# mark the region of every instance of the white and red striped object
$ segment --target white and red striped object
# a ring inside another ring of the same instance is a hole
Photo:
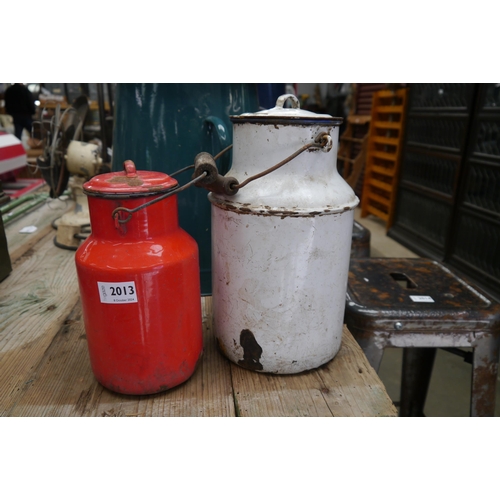
[[[0,131],[0,174],[7,172],[26,166],[27,162],[27,155],[22,143],[15,135]]]

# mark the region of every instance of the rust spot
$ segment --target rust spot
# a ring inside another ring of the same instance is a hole
[[[307,218],[320,217],[330,215],[336,215],[336,212],[332,213],[332,210],[327,210],[323,212],[315,211],[308,213],[301,213],[297,211],[284,209],[280,210],[273,210],[270,206],[258,207],[259,206],[252,207],[247,204],[242,205],[216,199],[211,199],[211,203],[215,206],[225,211],[232,212],[239,214],[250,215],[254,215],[266,217],[279,217],[282,219],[289,217],[298,218]]]
[[[261,347],[257,342],[253,334],[250,330],[242,329],[240,336],[240,344],[244,351],[243,356],[243,360],[239,360],[237,364],[244,368],[252,370],[263,370],[263,365],[259,362],[263,351]]]
[[[472,404],[472,406],[477,416],[493,416],[495,409],[495,380],[497,372],[497,366],[495,362],[486,355],[478,360],[474,369]],[[492,358],[497,359],[498,354]]]
[[[51,305],[47,307],[46,310],[49,311],[55,310],[57,306],[55,305]]]
[[[486,318],[496,314],[493,310],[487,311],[489,302],[468,285],[438,263],[428,259],[416,259],[394,258],[389,262],[379,259],[352,259],[350,264],[349,287],[351,291],[356,290],[355,295],[362,300],[363,305],[371,309],[382,308],[389,313],[382,312],[381,314],[389,314],[392,304],[398,304],[406,308],[397,313],[414,317],[417,310],[422,319],[429,319],[428,315],[433,316],[434,320],[442,320],[450,318],[472,319],[481,316]],[[414,302],[409,298],[416,291],[416,295],[430,295],[435,302],[430,304]]]
[[[140,186],[144,183],[143,182],[139,177],[116,176],[115,176],[108,180],[109,183],[123,183],[133,187]]]
[[[324,394],[329,394],[330,392],[330,391],[327,387],[323,387],[319,390]]]

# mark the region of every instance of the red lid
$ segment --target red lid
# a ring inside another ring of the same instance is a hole
[[[83,185],[84,190],[87,194],[104,195],[114,195],[131,196],[135,195],[146,196],[164,193],[176,187],[178,183],[176,180],[164,173],[153,171],[137,171],[134,162],[128,159],[124,163],[124,172],[113,172],[95,176]]]

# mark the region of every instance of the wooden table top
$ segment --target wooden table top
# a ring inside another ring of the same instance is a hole
[[[94,378],[89,360],[74,261],[74,252],[58,248],[52,243],[56,232],[51,227],[52,220],[72,208],[72,204],[50,200],[35,211],[7,225],[6,232],[13,268],[12,273],[0,283],[0,416],[79,416],[148,416],[161,417],[208,416],[215,417],[234,416],[265,417],[306,416],[397,416],[397,412],[382,383],[349,331],[344,327],[342,346],[336,357],[324,366],[302,374],[278,376],[246,370],[228,361],[217,348],[213,330],[211,297],[202,297],[204,336],[204,354],[193,376],[185,383],[164,393],[148,396],[127,396],[114,393],[101,386]],[[38,230],[30,234],[20,234],[19,229],[34,224]]]

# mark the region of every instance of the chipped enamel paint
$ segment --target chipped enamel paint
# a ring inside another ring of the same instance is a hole
[[[230,360],[247,369],[280,374],[295,373],[318,367],[332,359],[340,349],[353,224],[353,209],[359,201],[352,190],[336,171],[338,127],[318,122],[310,125],[276,125],[235,120],[233,136],[233,165],[227,176],[234,177],[240,182],[280,162],[324,132],[332,136],[331,149],[306,151],[279,169],[246,185],[233,196],[212,193],[208,196],[212,204],[212,252],[213,298],[215,329],[221,349]]]

